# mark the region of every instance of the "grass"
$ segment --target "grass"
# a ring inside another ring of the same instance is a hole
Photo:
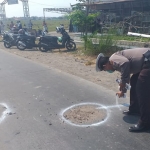
[[[150,38],[138,37],[132,36],[122,35],[124,36],[119,36],[113,35],[113,40],[122,40],[133,41],[146,42],[150,42]]]
[[[84,54],[92,56],[97,55],[100,53],[104,53],[109,55],[110,54],[118,50],[118,48],[116,46],[116,42],[113,38],[113,36],[109,34],[103,37],[104,36],[97,36],[96,34],[92,34],[94,35],[86,36],[83,37],[85,48],[83,51]],[[93,39],[97,39],[97,40],[96,44],[93,44],[93,40],[96,41]]]

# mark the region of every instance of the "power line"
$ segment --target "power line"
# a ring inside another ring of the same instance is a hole
[[[43,4],[42,3],[37,3],[37,2],[31,1],[29,0],[28,2],[30,2],[30,3],[34,3],[39,5],[52,6],[52,7],[57,7],[53,5]],[[57,6],[58,7],[58,6]]]
[[[41,5],[51,6],[53,5],[44,4],[31,1],[28,2],[33,3]]]

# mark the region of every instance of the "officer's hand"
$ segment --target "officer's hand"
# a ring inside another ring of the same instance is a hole
[[[120,88],[119,90],[122,91],[125,89],[125,84],[121,83],[119,84]]]
[[[118,95],[119,98],[124,96],[124,93],[121,91],[117,92],[116,95]]]

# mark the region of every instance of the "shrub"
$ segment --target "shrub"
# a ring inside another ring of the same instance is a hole
[[[113,40],[113,35],[107,34],[109,35],[104,35],[98,36],[95,34],[93,34],[89,36],[84,36],[83,38],[85,47],[86,47],[84,51],[85,54],[90,55],[98,55],[100,53],[104,53],[108,55],[113,53],[118,50],[117,46],[116,45],[116,41]]]

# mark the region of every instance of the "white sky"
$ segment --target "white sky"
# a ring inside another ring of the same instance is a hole
[[[75,0],[29,0],[29,6],[30,16],[39,16],[43,17],[43,8],[68,8],[70,7],[70,3],[73,4],[75,4],[79,2]],[[24,16],[23,13],[23,9],[22,2],[20,2],[20,0],[19,1],[19,4],[11,5],[6,4],[5,6],[6,16],[7,17],[20,17]],[[57,17],[63,15],[59,13],[46,12],[45,16],[48,17]],[[0,0],[0,3],[4,1],[2,0]]]

